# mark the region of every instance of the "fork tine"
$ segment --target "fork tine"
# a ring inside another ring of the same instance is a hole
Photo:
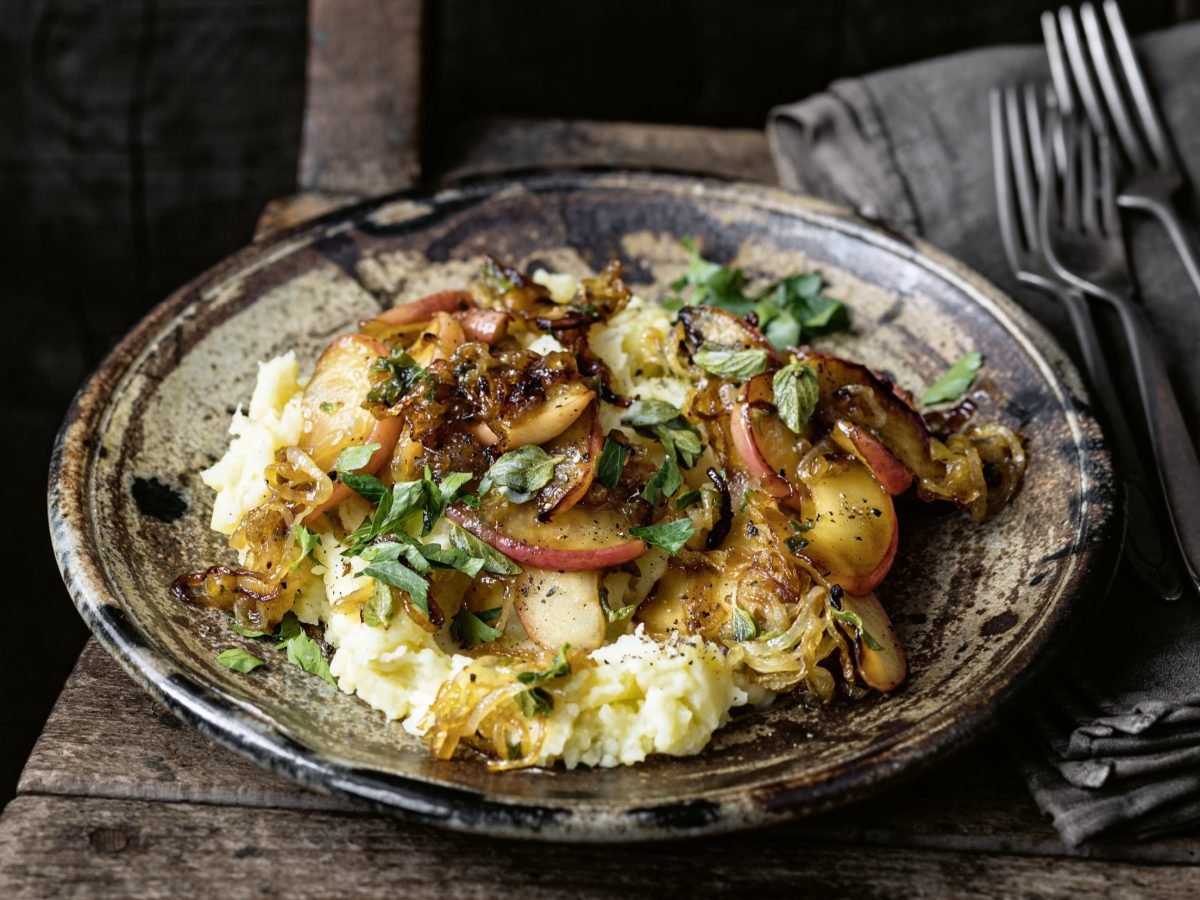
[[[1099,137],[1099,164],[1101,172],[1100,182],[1101,206],[1101,223],[1105,235],[1112,237],[1120,234],[1121,225],[1117,197],[1115,164],[1110,140]]]
[[[1104,11],[1112,41],[1120,61],[1123,75],[1133,98],[1144,133],[1160,167],[1173,166],[1171,151],[1165,136],[1165,132],[1140,67],[1120,10],[1115,0],[1105,0]]]
[[[1039,190],[1043,189],[1047,178],[1041,110],[1039,104],[1039,87],[1032,83],[1027,83],[1024,88],[1023,94],[1025,115],[1025,125],[1028,135],[1027,146],[1029,147]]]
[[[1004,90],[1004,110],[1009,138],[1009,152],[1016,190],[1021,226],[1024,232],[1027,246],[1036,249],[1038,245],[1036,215],[1035,217],[1037,191],[1030,169],[1026,135],[1016,88],[1009,87]]]
[[[1127,103],[1117,80],[1106,41],[1094,6],[1089,2],[1082,5],[1079,13],[1094,70],[1107,103],[1107,109],[1125,152],[1135,169],[1144,168],[1147,162],[1141,139],[1129,116]]]
[[[1047,53],[1052,82],[1059,108],[1067,114],[1075,109],[1074,95],[1066,61],[1063,54],[1063,47],[1056,14],[1050,10],[1041,15],[1041,20],[1044,42]]]
[[[1083,233],[1090,235],[1099,235],[1099,223],[1097,215],[1099,204],[1099,187],[1096,170],[1095,132],[1087,127],[1080,129],[1079,141],[1080,157],[1080,177],[1079,200]]]
[[[1061,216],[1064,227],[1070,230],[1078,230],[1080,226],[1078,188],[1078,132],[1074,125],[1076,116],[1060,116],[1055,126],[1061,133],[1065,150],[1065,164],[1062,179]]]
[[[1086,54],[1081,40],[1074,10],[1066,5],[1059,9],[1059,26],[1066,54],[1083,107],[1093,128],[1100,133],[1107,131],[1107,123],[1096,92],[1096,87]]]
[[[1015,272],[1020,270],[1021,241],[1018,231],[1015,189],[1010,176],[1010,162],[1002,94],[999,89],[994,88],[989,91],[989,103],[991,130],[994,181],[1002,243],[1010,266]]]

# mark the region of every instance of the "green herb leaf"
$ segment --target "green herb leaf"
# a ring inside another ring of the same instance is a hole
[[[343,555],[358,556],[376,537],[387,534],[405,534],[408,520],[417,512],[423,509],[426,501],[424,481],[396,482],[390,491],[386,491],[380,496],[375,511],[345,539],[344,543],[348,548]]]
[[[842,302],[822,294],[823,280],[818,273],[809,273],[804,275],[792,276],[782,279],[764,294],[764,298],[769,297],[782,316],[786,315],[799,326],[800,335],[786,344],[775,344],[781,349],[785,346],[794,346],[801,336],[810,337],[847,329],[850,325],[848,312]]]
[[[526,684],[539,684],[556,678],[565,676],[570,674],[572,670],[566,655],[569,650],[569,645],[564,645],[558,652],[547,669],[540,671],[527,671],[517,674],[517,681]]]
[[[800,433],[814,411],[819,397],[819,388],[818,377],[814,369],[807,365],[793,362],[777,372],[773,379],[774,401],[783,422],[795,433]]]
[[[484,495],[494,486],[499,487],[510,502],[520,504],[528,501],[553,479],[555,466],[565,458],[561,456],[551,457],[538,445],[527,445],[504,454],[498,458],[481,481],[479,494]]]
[[[549,715],[553,709],[553,698],[548,692],[541,688],[533,688],[518,694],[515,698],[523,713],[528,717],[535,715]]]
[[[702,499],[702,493],[700,489],[693,489],[688,491],[676,498],[675,505],[676,511],[680,511],[693,505]]]
[[[340,401],[335,402],[327,401],[319,403],[319,408],[323,413],[330,414],[338,412],[344,405],[344,403]]]
[[[283,650],[289,641],[304,634],[303,627],[296,615],[289,611],[284,616],[272,637],[278,638],[278,642],[275,646],[275,650]]]
[[[455,500],[458,494],[473,477],[470,473],[455,472],[447,475],[439,485],[434,483],[429,467],[426,465],[422,481],[426,497],[423,519],[422,535],[428,535],[442,516],[446,507]]]
[[[293,531],[293,538],[302,553],[292,565],[293,570],[297,568],[303,560],[311,555],[314,548],[319,542],[319,535],[301,524],[296,524]]]
[[[430,611],[428,603],[428,583],[418,573],[399,561],[385,559],[374,562],[363,570],[363,575],[374,578],[407,593],[413,603],[428,617]]]
[[[693,240],[686,238],[680,242],[691,252],[692,258],[683,276],[672,283],[671,288],[676,291],[691,289],[690,305],[705,304],[728,310],[740,316],[752,310],[753,301],[744,294],[742,290],[746,280],[744,271],[738,268],[725,267],[703,258]]]
[[[761,349],[732,350],[706,343],[692,357],[694,364],[716,376],[736,381],[744,381],[765,371],[768,351]]]
[[[735,604],[732,611],[733,639],[738,642],[753,640],[758,634],[758,629],[752,616],[747,612]]]
[[[622,420],[623,424],[629,425],[645,436],[658,440],[670,455],[675,456],[680,464],[690,469],[703,451],[703,446],[698,428],[688,421],[677,408],[663,401],[650,399],[645,401],[640,399],[634,402]]]
[[[835,619],[853,627],[868,648],[874,651],[883,651],[883,647],[865,628],[861,619],[857,614],[850,611],[833,608],[831,613]]]
[[[629,454],[628,448],[607,436],[597,466],[596,478],[601,484],[610,489],[614,489],[618,483]]]
[[[483,570],[493,574],[504,575],[520,574],[523,570],[518,564],[466,530],[455,524],[450,527],[449,539],[452,546],[472,558],[481,560]]]
[[[785,545],[792,554],[798,555],[810,544],[809,540],[800,535],[793,535],[785,538]]]
[[[243,637],[250,638],[259,638],[271,636],[271,633],[243,627],[236,622],[231,620],[228,624],[231,630],[235,633]]]
[[[424,384],[430,390],[436,385],[436,378],[430,373],[424,370],[403,350],[393,349],[388,357],[377,358],[371,365],[370,372],[386,374],[386,378],[374,386],[367,395],[367,401],[390,407],[395,405],[400,399],[416,386]]]
[[[286,641],[287,660],[310,674],[316,675],[335,687],[337,684],[330,671],[328,662],[323,655],[319,643],[302,632]]]
[[[690,518],[685,517],[680,519],[650,526],[630,528],[630,533],[651,545],[659,548],[672,555],[678,552],[686,542],[698,532]]]
[[[346,447],[339,455],[334,467],[339,474],[356,472],[367,465],[375,451],[379,450],[381,445],[377,443],[371,443],[367,445]]]
[[[640,495],[653,506],[657,506],[665,499],[670,497],[678,490],[682,483],[682,477],[673,455],[669,451],[665,456],[661,467],[645,486]]]
[[[386,628],[390,625],[394,612],[394,599],[390,589],[384,582],[376,580],[373,595],[362,608],[362,622],[371,627]]]
[[[926,390],[921,399],[922,405],[930,405],[957,400],[963,396],[972,384],[983,363],[982,353],[972,350],[963,356]]]
[[[485,622],[483,613],[476,613],[463,608],[454,617],[451,623],[451,635],[468,649],[473,648],[481,644],[494,641],[503,636],[503,631],[495,628]],[[484,611],[488,613],[494,613],[490,620],[498,618],[500,609]]]
[[[375,476],[370,474],[348,473],[339,473],[338,480],[373,504],[378,505],[381,499],[390,490]]]
[[[217,661],[224,667],[243,674],[251,672],[265,664],[262,660],[242,648],[231,648],[221,651],[217,656]]]
[[[609,596],[606,588],[601,587],[599,594],[601,607],[608,622],[613,623],[626,620],[632,616],[638,605],[637,603],[630,604],[620,608],[614,609],[609,605]]]

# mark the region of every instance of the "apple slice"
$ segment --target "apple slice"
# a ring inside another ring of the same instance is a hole
[[[599,458],[603,448],[604,434],[600,420],[598,404],[593,404],[590,413],[583,414],[564,432],[544,447],[549,456],[562,456],[564,460],[555,466],[554,479],[540,491],[536,499],[539,515],[544,518],[552,518],[574,507],[587,493],[594,479]]]
[[[778,499],[788,498],[791,494],[792,490],[787,480],[775,470],[761,450],[756,436],[752,419],[753,409],[747,401],[734,404],[731,411],[730,432],[734,447],[751,474],[758,478],[763,489],[772,496]]]
[[[872,472],[878,482],[893,496],[904,493],[912,484],[913,476],[911,471],[863,426],[839,418],[834,423],[830,436],[838,446],[851,453]]]
[[[760,349],[765,351],[770,359],[777,359],[777,354],[774,348],[757,327],[728,311],[710,305],[683,306],[677,316],[694,351],[707,343],[735,350]]]
[[[870,686],[882,692],[888,692],[897,689],[907,676],[907,665],[904,650],[885,610],[873,594],[868,593],[861,595],[843,595],[841,599],[842,608],[857,615],[862,623],[864,629],[882,649],[876,650],[868,646],[861,636],[854,642],[858,670],[864,681]]]
[[[507,312],[475,308],[451,314],[459,323],[468,341],[481,342],[490,346],[505,337],[511,316]]]
[[[541,647],[556,651],[567,644],[573,649],[588,651],[601,646],[606,632],[606,620],[599,601],[599,572],[595,570],[560,572],[528,567],[523,573],[512,577],[509,588],[514,599],[513,608],[530,638]]]
[[[644,542],[629,535],[627,524],[609,511],[575,507],[562,513],[549,522],[538,522],[533,504],[517,506],[501,501],[503,512],[494,507],[487,514],[458,505],[448,507],[446,516],[505,555],[522,565],[563,572],[573,572],[619,566],[636,558],[647,550]]]
[[[372,322],[391,327],[408,325],[428,321],[438,313],[453,313],[467,310],[474,304],[471,295],[468,291],[454,290],[447,290],[430,295],[421,299],[396,305],[378,316]]]
[[[424,369],[437,360],[449,359],[456,349],[465,342],[464,332],[458,321],[447,313],[440,312],[435,315],[408,351],[413,361]]]
[[[847,593],[864,594],[874,589],[885,577],[894,560],[898,545],[898,523],[891,497],[865,466],[855,460],[808,484],[811,495],[804,504],[804,514],[815,524],[803,535],[809,542],[802,552],[826,570],[830,581],[841,585]]]
[[[490,430],[498,434],[502,449],[507,451],[531,444],[541,445],[563,433],[578,419],[595,399],[595,393],[579,381],[551,385],[546,388],[546,397],[543,402],[523,413],[510,423],[498,422],[489,422]]]
[[[380,445],[360,472],[374,474],[388,461],[401,432],[402,422],[391,415],[380,419],[362,407],[370,388],[369,367],[379,357],[388,355],[387,346],[365,334],[343,335],[333,341],[318,360],[313,376],[305,390],[301,402],[304,425],[298,445],[323,472],[331,472],[342,451],[349,447],[375,443]],[[304,518],[306,524],[313,522],[325,511],[333,508],[350,494],[350,488],[336,482],[331,497]]]

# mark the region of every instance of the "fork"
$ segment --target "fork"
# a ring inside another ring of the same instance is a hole
[[[1046,178],[1038,89],[1028,84],[1020,93],[1017,88],[993,89],[989,95],[995,183],[1002,241],[1009,264],[1019,281],[1058,300],[1067,311],[1078,342],[1094,401],[1098,403],[1124,474],[1127,514],[1125,556],[1140,579],[1163,599],[1176,600],[1183,594],[1178,564],[1161,531],[1156,508],[1162,504],[1157,485],[1148,476],[1108,370],[1103,349],[1084,293],[1055,274],[1045,256],[1037,222],[1039,195]]]
[[[1185,181],[1167,132],[1156,109],[1116,0],[1103,0],[1103,22],[1092,2],[1082,3],[1078,15],[1067,5],[1060,8],[1057,15],[1048,11],[1042,14],[1042,28],[1059,107],[1065,115],[1076,111],[1076,92],[1093,130],[1101,136],[1115,132],[1129,167],[1129,178],[1116,197],[1119,206],[1153,214],[1167,231],[1194,287],[1200,294],[1200,264],[1171,201]],[[1056,157],[1061,164],[1062,148],[1056,147]],[[1115,65],[1109,43],[1120,64]]]
[[[1046,120],[1044,150],[1047,160],[1055,145],[1064,149],[1063,168],[1045,165],[1046,183],[1040,195],[1038,229],[1046,259],[1054,273],[1071,285],[1114,306],[1130,349],[1143,413],[1167,509],[1167,520],[1179,546],[1188,580],[1200,590],[1200,463],[1170,383],[1164,361],[1141,306],[1132,301],[1133,289],[1120,226],[1111,144],[1074,115],[1063,115],[1051,107]]]

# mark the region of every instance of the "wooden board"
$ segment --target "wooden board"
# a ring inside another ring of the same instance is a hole
[[[19,793],[234,806],[361,813],[352,803],[309,792],[216,745],[161,710],[94,641],[90,641],[33,751],[19,784]],[[1185,864],[1199,862],[1200,842],[1195,833],[1148,843],[1102,842],[1070,852],[1033,804],[1000,739],[991,738],[913,783],[832,814],[739,839],[750,841],[828,840],[847,846],[897,847],[983,853],[996,852]]]
[[[438,833],[378,818],[296,811],[263,811],[185,804],[28,796],[17,798],[0,821],[0,896],[50,896],[69,883],[73,896],[178,897],[182,886],[223,896],[274,894],[348,897],[397,894],[413,898],[572,897],[625,898],[680,890],[710,896],[829,896],[984,897],[1035,894],[1042,897],[1153,896],[1191,897],[1200,889],[1200,869],[1056,860],[1051,870],[1044,859],[1007,853],[973,857],[949,851],[854,847],[785,833],[660,844],[649,850],[588,845],[545,846]]]
[[[310,0],[309,20],[308,86],[298,178],[301,189],[366,195],[379,194],[412,186],[419,174],[419,122],[423,0]]]

